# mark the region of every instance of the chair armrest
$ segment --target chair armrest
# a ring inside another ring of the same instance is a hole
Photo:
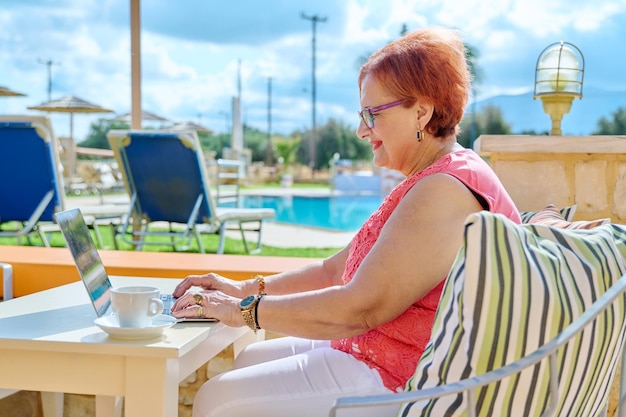
[[[13,269],[11,265],[6,263],[0,263],[0,270],[2,271],[3,291],[3,300],[5,301],[13,298]]]

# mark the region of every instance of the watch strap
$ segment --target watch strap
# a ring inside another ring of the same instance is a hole
[[[255,330],[254,328],[255,334],[257,330],[261,330],[261,328],[258,322],[258,307],[262,298],[267,294],[263,293],[262,293],[257,296],[256,304],[255,302],[254,309],[254,315],[253,313],[254,322]]]
[[[248,306],[241,309],[241,313],[245,323],[251,329],[256,333],[256,331],[261,329],[258,323],[257,315],[259,302],[265,294],[261,294],[253,297],[255,297],[253,302]]]

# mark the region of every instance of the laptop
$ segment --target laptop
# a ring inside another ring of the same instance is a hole
[[[98,317],[106,316],[111,314],[111,291],[112,285],[109,278],[84,218],[80,209],[75,208],[53,214],[57,222],[73,257],[76,267],[88,293],[89,297]],[[171,316],[171,307],[176,299],[170,294],[160,294],[164,305],[163,314]],[[205,318],[189,318],[183,319],[177,318],[177,321],[194,321],[215,322],[217,319]]]

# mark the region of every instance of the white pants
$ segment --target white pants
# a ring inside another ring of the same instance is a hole
[[[332,348],[329,341],[314,341],[290,337],[284,337],[251,344],[239,354],[235,362],[235,369],[212,378],[199,389],[194,402],[193,417],[282,417],[326,417],[336,398],[343,396],[357,396],[392,393],[383,384],[379,373],[350,355]],[[387,406],[352,409],[340,412],[339,416],[359,416],[394,417],[400,406]]]

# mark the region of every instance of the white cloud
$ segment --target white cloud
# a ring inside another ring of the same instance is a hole
[[[430,25],[448,25],[460,29],[469,43],[480,52],[479,64],[487,73],[479,94],[513,93],[531,88],[535,60],[542,48],[555,40],[589,41],[584,50],[589,53],[589,72],[584,75],[587,84],[599,80],[613,86],[624,85],[623,74],[613,68],[623,68],[618,36],[626,10],[626,0],[441,0],[328,0],[319,4],[293,0],[288,7],[294,10],[272,10],[270,1],[263,10],[263,25],[248,17],[245,23],[228,21],[236,16],[229,3],[217,2],[210,8],[200,0],[185,0],[186,8],[176,8],[175,20],[158,12],[171,6],[163,0],[160,8],[145,8],[142,38],[142,105],[147,110],[178,120],[201,117],[208,126],[221,132],[225,127],[224,114],[230,114],[231,99],[237,92],[238,61],[242,60],[241,69],[244,120],[263,130],[267,122],[267,77],[272,77],[273,131],[285,133],[311,125],[311,26],[299,18],[299,11],[326,16],[328,21],[317,25],[317,101],[318,123],[330,117],[355,124],[354,110],[358,107],[357,61],[398,36],[403,23],[411,30]],[[46,67],[37,61],[51,59],[60,64],[53,66],[53,98],[72,93],[121,113],[130,111],[130,45],[129,12],[127,0],[60,0],[54,1],[7,2],[0,11],[0,83],[29,95],[25,98],[3,99],[0,103],[0,112],[26,112],[26,107],[48,100]],[[209,23],[222,15],[221,27],[237,27],[238,35],[227,44],[219,41],[220,34],[200,26],[186,27],[188,21]],[[86,135],[89,122],[103,115],[81,115],[74,118],[77,137]],[[68,115],[54,115],[55,129],[65,135],[68,130]],[[605,37],[609,27],[615,34],[610,47]],[[614,66],[603,65],[609,55],[615,62]],[[254,47],[241,41],[255,37]]]
[[[470,0],[466,1],[450,0],[445,0],[441,2],[431,5],[432,13],[435,19],[428,22],[431,24],[441,24],[457,28],[461,30],[466,34],[473,37],[482,38],[488,36],[492,28],[492,24],[498,22],[508,8],[512,0]]]
[[[609,2],[605,1],[595,1],[591,2],[580,0],[571,1],[561,0],[555,0],[548,2],[544,0],[518,0],[514,4],[507,17],[515,26],[534,36],[542,38],[552,35],[558,35],[568,28],[572,28],[578,31],[586,32],[600,29],[613,16],[626,10],[626,2],[622,0]]]

